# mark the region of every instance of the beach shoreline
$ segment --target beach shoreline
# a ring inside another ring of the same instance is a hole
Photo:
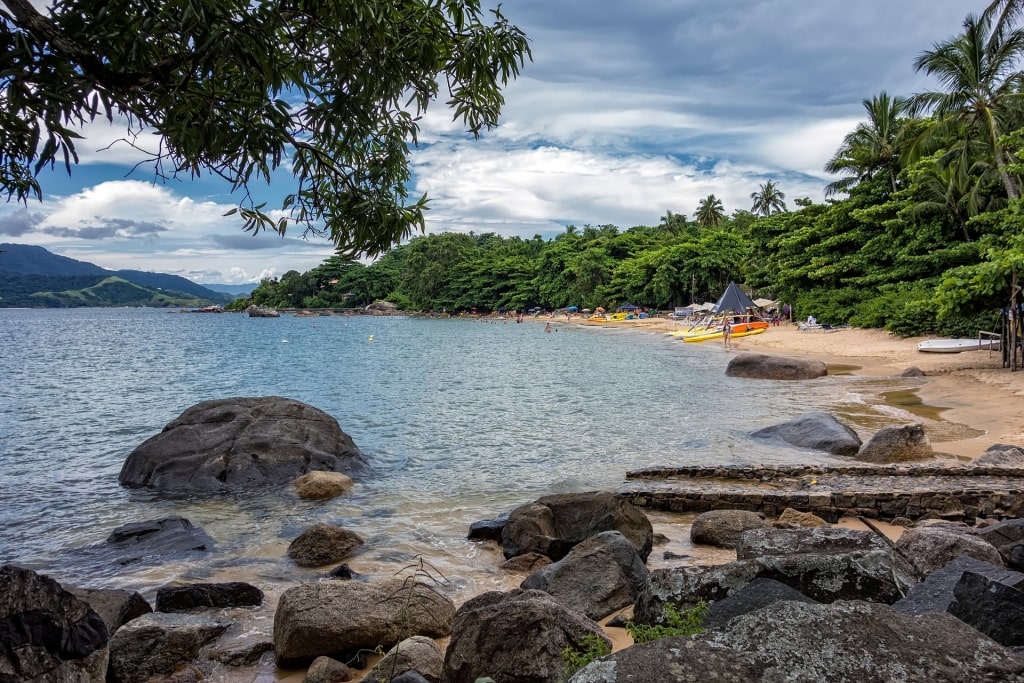
[[[765,333],[731,340],[732,350],[726,350],[721,340],[702,342],[706,346],[716,346],[724,353],[757,352],[817,359],[842,372],[866,376],[898,376],[911,367],[923,371],[925,383],[915,390],[923,405],[940,414],[940,419],[961,424],[981,432],[980,436],[941,443],[941,451],[965,458],[976,458],[994,443],[1024,445],[1024,369],[1013,372],[1003,367],[999,351],[978,350],[952,354],[918,352],[917,343],[930,337],[901,338],[879,329],[843,328],[830,332],[819,330],[800,330],[796,324],[783,323],[768,329]],[[663,334],[680,328],[682,324],[667,318],[653,318],[588,324],[584,319],[540,318],[536,321],[634,330],[654,334]]]

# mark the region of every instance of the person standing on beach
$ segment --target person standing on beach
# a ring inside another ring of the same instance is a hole
[[[730,339],[731,333],[731,322],[728,318],[723,321],[723,336],[724,346],[726,350],[731,350],[731,343]]]

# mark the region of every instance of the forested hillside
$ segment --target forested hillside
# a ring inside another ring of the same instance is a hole
[[[151,306],[201,306],[232,301],[232,296],[211,290],[179,276],[131,270],[110,271],[93,264],[54,254],[39,246],[15,244],[0,244],[0,307]]]

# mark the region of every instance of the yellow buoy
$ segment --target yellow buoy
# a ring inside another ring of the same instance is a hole
[[[372,342],[374,339],[373,335],[370,335],[369,338],[369,342]]]

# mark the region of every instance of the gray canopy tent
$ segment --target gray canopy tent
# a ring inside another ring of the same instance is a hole
[[[750,309],[756,309],[757,307],[753,300],[738,287],[735,282],[730,282],[728,286],[715,305],[713,311],[716,313],[722,313],[726,311],[733,311],[739,313],[743,313]]]

